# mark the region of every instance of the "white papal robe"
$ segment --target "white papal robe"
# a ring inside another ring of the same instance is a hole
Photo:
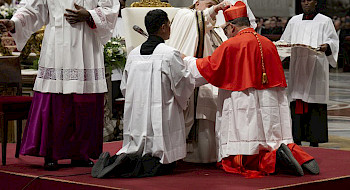
[[[122,92],[125,97],[124,120],[124,133],[123,148],[116,154],[127,153],[139,153],[143,155],[150,153],[155,157],[159,157],[161,163],[167,164],[186,157],[186,138],[183,111],[187,106],[187,102],[195,87],[194,80],[190,73],[187,69],[178,51],[162,43],[157,46],[152,55],[140,55],[140,46],[131,51],[128,57],[121,84],[121,88]]]
[[[18,50],[22,50],[31,34],[39,30],[42,26],[46,26],[39,63],[38,73],[33,90],[45,93],[59,93],[68,94],[75,93],[79,94],[90,93],[103,93],[107,91],[107,87],[105,77],[105,72],[103,52],[103,46],[112,36],[119,10],[120,5],[118,0],[27,0],[26,5],[18,10],[12,19],[15,23],[16,32],[11,34],[15,40]],[[71,9],[75,10],[74,3],[76,3],[89,11],[96,25],[95,29],[90,28],[86,22],[82,22],[72,25],[67,22],[64,16],[66,9]]]
[[[199,126],[198,143],[194,143],[188,146],[188,154],[184,161],[204,163],[216,162],[217,147],[215,141],[215,125],[216,103],[218,89],[210,84],[208,84],[199,88],[197,103],[196,119],[199,119]],[[167,42],[168,45],[177,49],[182,53],[186,55],[195,56],[199,39],[197,26],[196,11],[192,9],[182,9],[177,12],[172,22],[170,39]],[[204,44],[203,57],[208,56],[212,54],[217,47],[221,44],[214,33],[214,28],[216,23],[215,16],[213,20],[210,15],[214,14],[214,6],[203,11],[205,23],[205,29]],[[185,119],[186,127],[186,134],[188,135],[194,123],[194,107],[190,106],[186,113]],[[199,79],[206,83],[205,79]],[[192,96],[190,101],[194,101]]]
[[[318,13],[313,20],[303,20],[303,14],[294,16],[289,22],[280,40],[293,44],[301,44],[308,45],[314,48],[316,48],[323,44],[329,44],[333,55],[327,56],[323,53],[317,53],[308,49],[299,47],[292,48],[291,61],[290,60],[288,91],[290,102],[299,99],[309,103],[314,103],[327,104],[329,97],[329,65],[336,67],[337,63],[339,48],[339,39],[338,37],[332,21],[329,17]]]

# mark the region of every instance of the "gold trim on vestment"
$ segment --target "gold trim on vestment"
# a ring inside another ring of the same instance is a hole
[[[140,2],[135,2],[131,4],[131,7],[172,7],[170,3],[162,2],[159,0],[140,0]]]

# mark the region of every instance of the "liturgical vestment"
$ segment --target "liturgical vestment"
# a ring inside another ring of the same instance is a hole
[[[124,133],[123,148],[116,154],[119,155],[125,153],[129,154],[138,153],[143,155],[150,154],[154,157],[160,158],[160,163],[165,164],[171,163],[177,160],[182,159],[186,156],[186,144],[185,127],[183,111],[187,106],[187,102],[194,89],[195,85],[194,80],[184,63],[179,52],[163,43],[159,44],[151,55],[141,55],[140,50],[140,46],[131,51],[128,57],[121,84],[121,89],[125,98],[124,119]]]
[[[24,133],[20,154],[35,156],[42,156],[49,160],[71,159],[87,161],[90,157],[96,159],[102,150],[103,108],[103,93],[107,92],[104,67],[103,46],[112,36],[120,5],[118,0],[30,0],[26,0],[25,5],[16,12],[12,19],[15,24],[15,32],[11,34],[15,40],[18,50],[22,50],[26,43],[33,33],[45,26],[44,38],[42,44],[37,77],[34,86],[34,94],[31,108]],[[91,14],[91,20],[70,25],[65,18],[66,9],[76,10],[74,3],[86,9]]]
[[[293,130],[293,135],[295,143],[301,143],[301,141],[307,141],[313,144],[328,142],[327,104],[329,100],[329,65],[336,68],[339,49],[339,39],[332,20],[328,17],[319,13],[315,13],[311,15],[300,14],[291,18],[281,38],[284,41],[293,44],[302,44],[317,48],[323,44],[328,44],[328,48],[326,52],[318,52],[302,47],[293,47],[292,49],[289,72],[288,93],[292,112]]]
[[[102,93],[107,92],[107,87],[105,77],[103,50],[103,45],[107,43],[112,36],[118,14],[120,5],[118,0],[99,0],[95,1],[73,0],[27,0],[26,5],[18,10],[12,19],[15,22],[16,32],[11,34],[15,40],[18,50],[22,50],[32,33],[36,32],[42,27],[46,25],[39,62],[38,75],[35,82],[34,90],[45,93],[57,93],[68,94],[75,93],[79,94],[88,93]],[[78,4],[88,10],[92,17],[97,28],[93,29],[85,22],[70,25],[64,17],[65,9],[70,9],[75,10],[74,3]]]
[[[329,97],[329,65],[336,68],[339,49],[339,40],[332,21],[329,17],[321,14],[316,15],[313,20],[303,20],[303,14],[300,15],[294,16],[289,22],[281,38],[284,41],[293,44],[301,44],[308,45],[314,48],[318,47],[322,44],[329,44],[332,54],[328,56],[324,53],[317,53],[304,48],[293,48],[291,58],[288,89],[290,102],[299,98],[305,102],[327,104]]]
[[[214,7],[203,10],[203,19],[200,14],[201,11],[190,9],[183,9],[179,10],[174,18],[171,28],[171,36],[167,43],[168,45],[177,49],[182,53],[189,56],[196,56],[200,52],[199,47],[200,41],[204,42],[203,47],[202,56],[210,56],[214,50],[222,43],[221,39],[214,29],[216,20],[210,16],[214,14]],[[216,105],[216,101],[218,90],[217,88],[209,84],[199,87],[196,109],[194,106],[194,96],[192,96],[189,107],[185,112],[186,133],[188,134],[193,126],[195,117],[198,119],[198,141],[190,143],[188,147],[188,153],[185,161],[200,163],[216,162],[216,154],[215,133],[214,129],[215,123]],[[203,79],[196,82],[199,84],[203,84],[207,82]],[[200,27],[202,29],[198,32]]]

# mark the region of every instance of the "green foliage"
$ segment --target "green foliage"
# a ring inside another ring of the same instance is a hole
[[[105,66],[107,71],[110,71],[117,68],[122,69],[125,67],[126,61],[126,48],[124,39],[123,39],[119,37],[115,38],[116,37],[112,37],[110,41],[104,46],[104,58]]]

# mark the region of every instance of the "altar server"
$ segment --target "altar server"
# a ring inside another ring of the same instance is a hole
[[[167,13],[159,9],[148,12],[145,18],[145,25],[149,36],[147,41],[130,52],[123,75],[121,86],[121,90],[125,98],[124,121],[124,131],[123,148],[115,155],[109,158],[109,153],[103,153],[92,171],[92,176],[98,178],[115,176],[116,177],[143,177],[167,174],[171,172],[174,168],[177,160],[183,159],[186,155],[186,147],[185,126],[183,112],[187,105],[187,102],[194,89],[195,85],[194,80],[185,66],[181,55],[179,51],[164,44],[165,40],[169,39],[170,33],[170,22],[168,18]]]
[[[34,96],[26,127],[23,136],[23,141],[20,153],[26,155],[45,157],[45,170],[58,170],[58,159],[72,159],[72,166],[92,166],[93,162],[89,158],[97,159],[102,151],[103,111],[104,94],[107,90],[103,54],[103,45],[111,38],[118,15],[120,5],[118,0],[79,1],[75,0],[27,0],[25,6],[19,9],[11,20],[0,20],[0,31],[11,31],[11,35],[15,40],[18,50],[22,50],[31,35],[45,25],[46,26],[37,76],[34,87]]]
[[[301,141],[309,141],[311,146],[317,147],[319,143],[323,143],[328,142],[327,102],[329,101],[329,65],[336,68],[339,49],[339,40],[334,26],[330,18],[317,12],[316,10],[317,0],[302,0],[301,3],[304,13],[293,17],[289,22],[281,38],[284,41],[293,44],[300,44],[309,46],[314,49],[319,48],[319,52],[303,47],[293,47],[292,51],[289,72],[288,93],[289,97],[292,117],[293,135],[294,140],[297,144],[301,144]]]

